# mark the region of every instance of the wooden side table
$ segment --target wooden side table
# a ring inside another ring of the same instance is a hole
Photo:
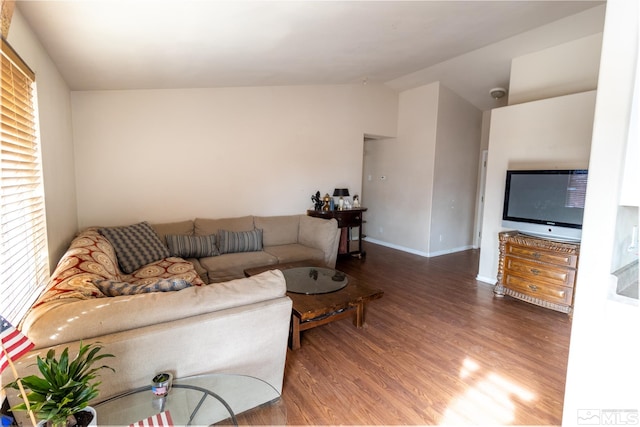
[[[354,208],[350,209],[328,211],[316,210],[307,210],[307,215],[320,218],[329,219],[336,219],[338,223],[338,227],[341,228],[341,232],[340,243],[338,251],[338,255],[349,255],[361,258],[366,256],[366,252],[362,248],[362,234],[363,214],[368,208]],[[357,240],[358,244],[357,250],[351,250],[351,240],[352,242],[351,228],[358,228]]]

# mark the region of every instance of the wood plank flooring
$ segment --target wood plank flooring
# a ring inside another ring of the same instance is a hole
[[[522,424],[531,425],[560,425],[561,419],[571,322],[569,316],[508,298],[494,299],[491,286],[476,280],[479,251],[472,250],[431,258],[425,258],[366,242],[367,258],[339,260],[337,268],[385,291],[384,297],[369,304],[365,328],[356,329],[349,318],[303,332],[300,350],[288,351],[281,405],[285,405],[288,425],[480,425]]]

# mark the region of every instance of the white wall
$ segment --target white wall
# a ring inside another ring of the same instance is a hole
[[[481,250],[478,279],[490,283],[495,283],[497,273],[498,247],[497,233],[502,230],[501,223],[506,169],[545,168],[551,169],[570,168],[584,168],[588,166],[595,97],[602,35],[596,34],[571,41],[513,59],[510,80],[509,106],[492,110],[489,139],[489,149],[483,217]]]
[[[506,170],[534,168],[557,169],[586,168],[589,163],[589,158],[595,98],[595,91],[581,93],[499,108],[492,111],[484,210],[480,261],[478,279],[493,284],[496,279],[498,263],[498,232],[502,230],[501,223]]]
[[[365,215],[367,223],[365,228],[368,239],[394,247],[423,254],[428,253],[428,238],[431,219],[433,179],[439,92],[440,86],[438,82],[400,93],[398,113],[398,139],[368,141],[367,155],[374,159],[365,170],[372,175],[372,182],[366,182],[364,205],[375,199],[377,204],[371,206]]]
[[[493,110],[488,110],[483,112],[482,117],[481,143],[480,150],[487,150],[488,148],[490,131],[491,111]]]
[[[397,179],[381,179],[388,176],[392,164],[396,162],[395,157],[398,153],[399,143],[396,138],[377,138],[365,140],[364,144],[361,204],[368,209],[364,216],[363,232],[369,240],[379,241],[386,234],[393,235],[398,213],[394,207],[398,198],[403,196],[397,186]]]
[[[142,220],[161,222],[203,217],[214,218],[252,214],[263,215],[303,213],[312,206],[310,196],[320,189],[322,194],[342,185],[357,194],[361,189],[363,138],[364,133],[395,136],[398,95],[388,88],[374,85],[359,86],[314,86],[74,92],[72,98],[78,201],[78,221],[80,226],[125,224]]]
[[[478,161],[480,154],[482,119],[482,112],[445,86],[440,84],[435,156],[431,226],[429,238],[429,254],[432,256],[471,248],[473,243],[473,234],[477,185]]]
[[[593,90],[597,88],[598,73],[602,40],[602,32],[593,35],[558,45],[544,50],[514,58],[511,64],[511,75],[509,89],[508,103],[511,105],[563,95]]]
[[[637,206],[619,206],[617,214],[614,244],[611,259],[611,271],[613,272],[638,260],[637,230],[639,225],[639,211]],[[636,230],[636,240],[635,249],[632,248],[634,239],[633,234],[634,226]],[[632,159],[638,162],[638,157]],[[640,187],[636,187],[637,192]]]
[[[478,162],[481,134],[482,112],[448,88],[437,82],[432,84],[401,92],[398,113],[398,138],[369,140],[365,144],[363,187],[365,198],[363,202],[369,209],[366,214],[365,232],[367,240],[425,256],[434,256],[472,247]]]
[[[491,110],[487,110],[482,113],[482,125],[480,144],[480,157],[478,161],[478,170],[475,208],[474,229],[473,233],[474,239],[474,248],[477,249],[480,247],[482,225],[484,209],[484,195],[486,187],[486,171],[487,167],[485,153],[488,157],[489,132],[490,130]]]
[[[612,279],[610,274],[616,239],[615,234],[621,178],[620,172],[625,160],[625,145],[629,127],[634,74],[638,63],[639,2],[624,0],[608,0],[594,124],[580,261],[577,280],[564,404],[563,425],[579,424],[578,416],[584,417],[588,409],[599,423],[612,425],[637,424],[640,407],[640,372],[637,368],[640,357],[640,310],[637,299],[628,304],[617,301],[611,296]],[[638,168],[638,158],[634,162]]]
[[[64,252],[77,229],[77,221],[76,200],[70,94],[69,89],[56,67],[21,15],[17,7],[14,12],[8,38],[10,44],[36,74],[37,96],[43,168],[50,268],[53,269]]]

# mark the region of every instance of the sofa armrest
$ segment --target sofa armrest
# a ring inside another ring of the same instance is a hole
[[[312,217],[303,215],[300,220],[298,243],[322,250],[325,254],[324,259],[325,264],[330,268],[334,268],[336,264],[337,255],[340,237],[340,231],[336,219],[325,219]]]

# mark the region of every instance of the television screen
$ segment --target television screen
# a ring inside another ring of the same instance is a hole
[[[553,227],[547,230],[551,233],[556,229],[561,236],[561,230],[557,227],[566,228],[581,229],[583,217],[588,174],[586,170],[538,170],[518,171],[507,171],[503,216],[503,220],[519,223],[541,224]]]

